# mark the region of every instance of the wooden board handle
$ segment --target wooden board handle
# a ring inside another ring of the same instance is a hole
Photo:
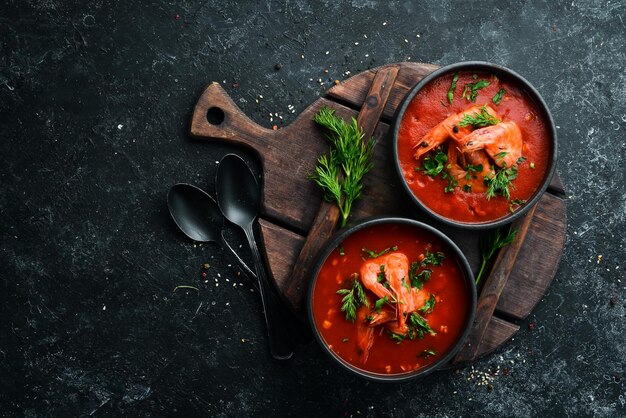
[[[453,361],[455,363],[474,360],[479,354],[479,348],[484,336],[488,325],[492,317],[503,289],[510,275],[515,261],[524,241],[536,209],[536,204],[525,216],[513,223],[512,228],[517,229],[516,237],[510,245],[499,251],[491,272],[485,281],[478,300],[475,318],[470,334],[465,343]]]
[[[292,304],[294,309],[298,311],[302,309],[306,286],[316,257],[335,229],[340,215],[340,211],[335,204],[322,201],[295,265],[285,289],[285,296]],[[391,66],[380,70],[376,74],[372,83],[366,99],[357,118],[357,122],[362,129],[364,139],[369,140],[373,134],[387,102],[400,67]]]
[[[248,118],[231,99],[223,88],[216,82],[212,82],[205,90],[199,99],[194,109],[190,129],[190,135],[194,137],[203,137],[227,140],[252,147],[262,156],[267,146],[267,142],[273,138],[276,132],[262,127]]]

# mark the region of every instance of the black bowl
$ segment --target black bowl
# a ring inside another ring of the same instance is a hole
[[[462,346],[471,329],[474,319],[477,301],[476,288],[472,271],[466,258],[454,242],[440,231],[426,224],[407,218],[385,217],[378,217],[362,221],[338,234],[331,239],[320,253],[313,270],[308,290],[307,307],[309,321],[316,339],[327,354],[339,365],[353,374],[373,381],[384,382],[399,382],[423,377],[447,364]],[[326,260],[337,247],[352,234],[356,232],[372,226],[381,224],[396,225],[400,224],[414,227],[427,231],[442,240],[453,254],[464,276],[464,280],[469,290],[467,296],[469,298],[468,311],[460,336],[451,349],[443,356],[434,362],[426,366],[410,372],[395,374],[381,374],[361,369],[347,362],[329,348],[315,324],[313,309],[314,288],[320,271]]]
[[[475,61],[468,61],[447,65],[433,72],[424,78],[408,92],[398,108],[394,117],[392,129],[391,128],[393,145],[392,149],[395,168],[400,181],[405,191],[412,201],[425,213],[445,225],[467,229],[485,229],[492,228],[507,224],[524,215],[541,197],[549,185],[554,173],[556,165],[557,148],[556,129],[553,119],[546,104],[538,92],[530,83],[517,73],[505,67],[487,62]],[[513,81],[525,91],[541,112],[541,116],[546,122],[550,140],[550,151],[548,168],[540,185],[529,200],[514,212],[492,221],[471,223],[458,221],[442,216],[425,205],[410,189],[403,175],[398,155],[398,133],[402,119],[407,108],[415,96],[428,84],[439,77],[459,71],[466,71],[487,72]]]

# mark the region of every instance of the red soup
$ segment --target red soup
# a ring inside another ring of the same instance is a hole
[[[471,314],[471,289],[465,280],[462,270],[449,246],[434,234],[412,225],[394,223],[373,225],[357,231],[351,235],[327,257],[317,277],[313,290],[312,307],[313,319],[322,339],[329,349],[346,362],[359,369],[385,375],[407,373],[426,366],[444,357],[461,337]]]
[[[550,146],[548,126],[540,109],[523,89],[513,81],[486,73],[462,71],[436,78],[419,91],[406,109],[401,121],[398,136],[398,156],[403,176],[413,194],[426,206],[443,217],[459,222],[476,223],[496,220],[520,208],[540,186],[548,170]]]

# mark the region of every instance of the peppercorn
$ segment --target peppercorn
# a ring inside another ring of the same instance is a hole
[[[276,71],[278,71],[282,68],[282,64],[278,63],[276,63],[274,67]]]
[[[459,131],[458,127],[455,125],[452,130],[453,130],[454,133],[458,133]]]
[[[207,273],[206,272],[202,272],[201,275],[202,278],[206,278],[207,277]]]

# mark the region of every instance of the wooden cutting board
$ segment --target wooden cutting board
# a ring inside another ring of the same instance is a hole
[[[193,138],[221,140],[249,147],[258,153],[263,169],[263,198],[260,228],[271,276],[286,302],[302,315],[308,285],[310,262],[317,249],[335,229],[336,209],[323,202],[321,191],[307,176],[314,170],[318,156],[329,150],[322,129],[311,120],[323,105],[336,109],[336,114],[344,118],[357,117],[367,136],[370,132],[377,140],[374,156],[374,168],[366,177],[363,196],[353,207],[350,222],[376,215],[392,215],[410,217],[434,225],[454,240],[465,253],[476,274],[480,263],[479,239],[488,232],[463,231],[437,224],[419,212],[406,196],[395,174],[391,152],[390,123],[396,109],[407,92],[425,76],[439,67],[433,65],[406,62],[387,65],[358,74],[335,86],[301,113],[293,123],[278,130],[264,129],[244,115],[217,82],[210,84],[200,97],[193,112],[190,133]],[[526,318],[542,297],[555,275],[564,246],[566,226],[566,210],[563,185],[556,173],[547,192],[527,215],[516,222],[518,237],[513,244],[500,251],[489,274],[481,283],[476,319],[466,344],[453,362],[470,361],[493,350],[512,337],[519,328],[515,321]]]

